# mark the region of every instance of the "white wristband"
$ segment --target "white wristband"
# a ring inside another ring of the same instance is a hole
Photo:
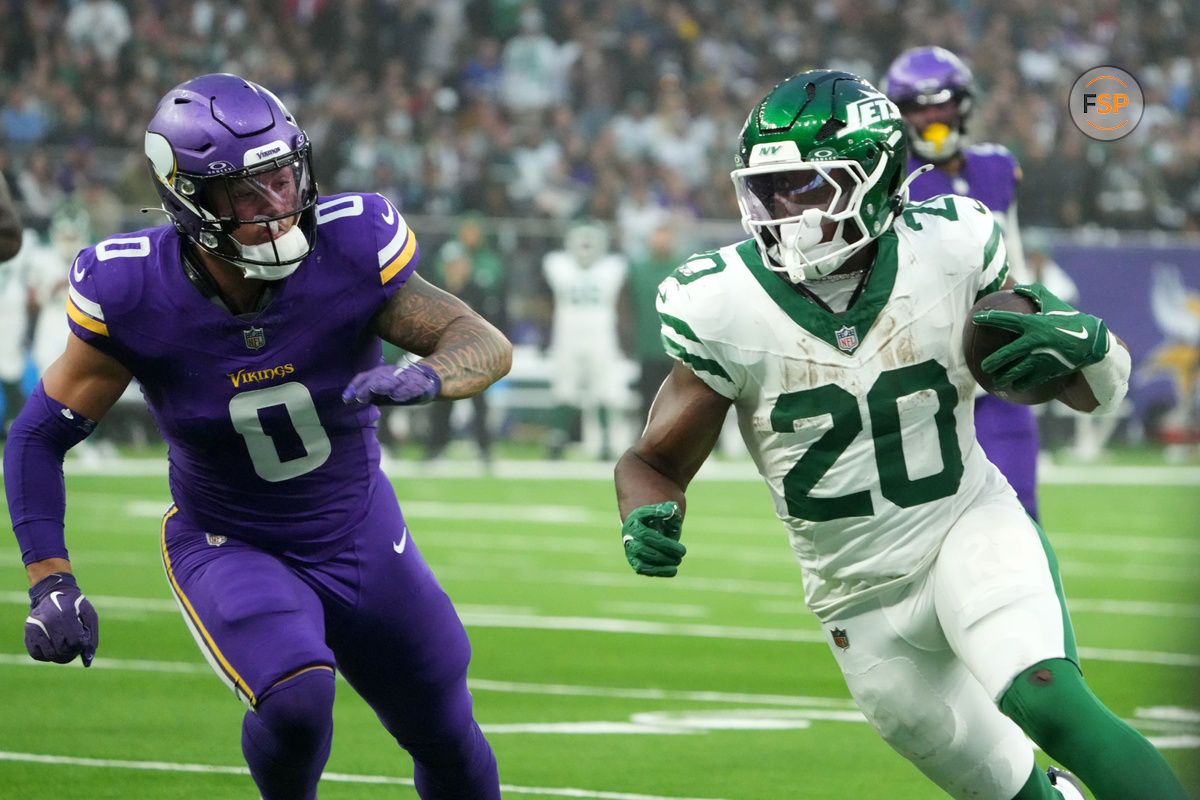
[[[1128,390],[1131,367],[1131,358],[1127,349],[1117,342],[1116,338],[1109,330],[1108,335],[1108,349],[1103,359],[1096,363],[1082,368],[1081,371],[1099,405],[1090,413],[1100,415],[1114,412],[1119,408]]]

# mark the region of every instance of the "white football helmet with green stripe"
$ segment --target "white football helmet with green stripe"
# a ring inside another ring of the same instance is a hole
[[[833,273],[853,254],[888,229],[905,200],[907,156],[903,122],[896,106],[867,81],[851,73],[812,69],[780,83],[752,110],[741,132],[735,170],[731,171],[744,226],[754,236],[768,266],[797,283]]]

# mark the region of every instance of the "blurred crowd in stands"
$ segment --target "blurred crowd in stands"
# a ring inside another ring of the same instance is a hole
[[[743,0],[735,4],[709,0],[3,0],[0,33],[0,162],[31,220],[46,219],[65,201],[84,204],[101,234],[143,225],[127,209],[156,204],[142,162],[142,128],[165,89],[200,72],[231,71],[261,82],[281,96],[313,137],[322,191],[378,189],[409,214],[455,215],[472,210],[494,217],[567,218],[589,216],[611,220],[626,252],[633,256],[662,217],[737,219],[728,173],[738,131],[751,103],[778,80],[810,66],[842,67],[876,82],[889,61],[905,47],[937,43],[963,55],[974,70],[982,100],[973,123],[978,138],[1008,145],[1026,168],[1019,213],[1026,226],[1200,231],[1200,110],[1195,73],[1200,67],[1200,5],[1182,0],[1088,0],[1067,4],[957,0]],[[1093,142],[1074,129],[1064,104],[1070,86],[1085,69],[1101,64],[1117,64],[1138,78],[1146,96],[1146,114],[1134,134],[1115,143]]]

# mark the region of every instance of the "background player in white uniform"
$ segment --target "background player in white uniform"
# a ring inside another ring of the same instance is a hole
[[[39,310],[32,334],[31,355],[37,372],[40,376],[65,349],[69,336],[69,328],[63,310],[66,306],[69,286],[69,271],[76,254],[91,243],[86,217],[62,214],[51,220],[46,244],[37,237],[28,242],[21,255],[30,263],[30,280],[35,303]]]
[[[22,227],[19,213],[4,176],[0,173],[0,380],[3,384],[5,409],[0,421],[0,441],[4,438],[9,422],[19,410],[23,399],[20,389],[20,380],[24,367],[25,325],[27,321],[24,295],[19,298],[19,307],[10,308],[8,298],[16,296],[17,284],[24,280],[22,263],[15,260],[22,245]]]
[[[598,221],[576,224],[565,234],[563,250],[548,252],[543,261],[543,272],[552,291],[554,307],[550,348],[551,392],[558,407],[550,444],[552,454],[558,455],[568,439],[573,411],[581,415],[583,449],[589,456],[607,458],[612,442],[630,440],[620,434],[621,422],[631,400],[628,364],[618,344],[618,300],[628,269],[625,257],[609,250],[608,230]]]
[[[29,311],[31,296],[31,262],[24,251],[26,245],[22,245],[21,251],[11,258],[0,262],[0,383],[3,387],[4,408],[0,432],[6,432],[9,424],[15,417],[23,405],[22,381],[27,367],[29,350]],[[31,238],[36,238],[36,232],[30,231]]]
[[[713,447],[728,409],[735,406],[744,440],[768,486],[802,568],[807,603],[822,623],[854,699],[883,738],[951,796],[987,800],[1050,800],[1083,798],[1075,777],[1056,769],[1041,773],[1026,736],[1085,780],[1098,800],[1184,800],[1187,794],[1153,745],[1101,704],[1083,682],[1052,549],[975,439],[972,421],[974,387],[959,343],[974,299],[1010,282],[999,227],[980,202],[951,194],[906,206],[904,135],[897,108],[865,80],[846,73],[817,70],[781,82],[751,113],[742,134],[734,180],[750,239],[691,259],[661,285],[659,310],[668,349],[679,361],[659,391],[642,438],[617,462],[616,483],[627,559],[640,574],[673,576],[686,550],[679,541],[687,486]],[[1040,303],[1038,315],[986,312],[977,319],[1021,332],[1020,338],[983,361],[1000,384],[1023,388],[1073,373],[1064,396],[1082,410],[1117,404],[1127,388],[1129,354],[1099,319],[1073,310],[1037,284],[1019,289]]]

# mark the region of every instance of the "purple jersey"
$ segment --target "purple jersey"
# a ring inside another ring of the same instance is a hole
[[[411,275],[419,256],[415,236],[389,201],[377,194],[345,194],[322,198],[316,212],[316,247],[263,309],[246,322],[212,303],[188,280],[181,264],[181,237],[168,225],[109,238],[82,252],[72,269],[68,311],[72,333],[122,363],[137,378],[159,431],[169,446],[169,479],[172,496],[181,513],[209,533],[228,536],[305,560],[321,560],[339,546],[365,513],[372,482],[382,480],[375,426],[379,413],[375,406],[344,405],[340,393],[356,373],[381,364],[381,344],[368,328],[373,314]]]
[[[1028,407],[1011,405],[991,395],[979,394],[975,403],[975,421],[978,441],[986,454],[1003,472],[1031,517],[1038,519],[1036,491],[1036,470],[1038,451],[1038,430],[1033,410]],[[918,202],[940,194],[958,194],[978,200],[988,207],[1003,224],[1006,215],[1015,201],[1021,170],[1014,156],[1003,146],[996,144],[976,144],[962,150],[965,161],[960,175],[952,176],[939,169],[930,170],[917,177],[910,186],[910,200]],[[924,165],[922,160],[909,158],[909,173]]]
[[[911,202],[919,202],[940,194],[956,194],[970,197],[980,201],[999,217],[1007,213],[1016,198],[1016,191],[1021,175],[1020,168],[1014,156],[1003,146],[995,144],[977,144],[966,147],[963,151],[965,161],[961,174],[952,177],[940,169],[933,169],[917,177],[909,186]],[[910,174],[925,162],[911,157],[908,165]]]

